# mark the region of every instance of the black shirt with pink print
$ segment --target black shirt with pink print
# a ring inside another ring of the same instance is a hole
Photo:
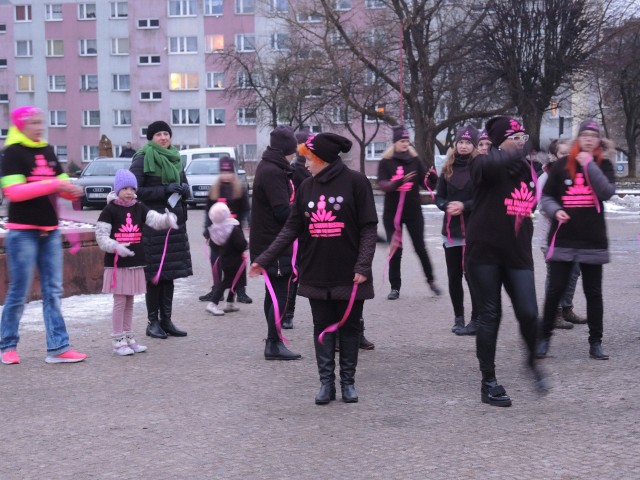
[[[142,242],[142,230],[145,223],[149,208],[140,202],[137,202],[130,206],[125,206],[110,202],[99,215],[98,222],[104,222],[111,225],[111,232],[110,237],[122,244],[129,244],[127,248],[135,253],[133,256],[125,257],[119,257],[117,263],[117,267],[122,268],[140,267],[146,265],[145,254]],[[115,253],[106,253],[104,259],[104,267],[114,267]]]

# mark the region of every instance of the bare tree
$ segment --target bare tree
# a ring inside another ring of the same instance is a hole
[[[487,66],[506,90],[522,119],[534,148],[540,149],[540,126],[543,114],[550,107],[552,99],[564,88],[569,86],[573,76],[583,71],[587,65],[587,59],[596,51],[609,1],[594,2],[590,0],[496,0],[491,2],[492,12],[483,26],[480,44]]]

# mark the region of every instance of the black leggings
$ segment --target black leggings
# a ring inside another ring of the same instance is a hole
[[[276,297],[281,318],[285,312],[288,296],[290,275],[279,276],[269,276]],[[267,338],[270,340],[279,340],[279,338],[276,327],[276,321],[274,305],[270,294],[265,283],[264,311],[268,327],[268,333]]]
[[[425,276],[429,282],[433,281],[434,277],[430,260],[426,249],[424,237],[424,219],[422,214],[414,218],[402,220],[401,224],[405,225],[411,239],[414,249],[420,260]],[[389,281],[392,289],[400,290],[401,286],[401,278],[400,267],[403,248],[398,248],[389,263]],[[383,220],[388,243],[391,244],[393,235],[395,228],[392,218]]]
[[[340,321],[345,312],[348,305],[348,300],[325,300],[309,299],[314,327],[314,337],[317,338],[323,330],[332,324]],[[357,337],[359,340],[362,330],[360,319],[362,318],[364,300],[356,300],[353,305],[352,310],[345,323],[339,330],[340,336],[351,337]]]
[[[471,318],[475,319],[477,315],[477,308],[474,295],[472,294],[467,274],[463,271],[463,246],[447,247],[443,245],[444,249],[447,268],[449,293],[453,307],[455,316],[464,316],[464,291],[462,282],[463,276],[466,280],[470,293],[472,309]]]
[[[589,344],[602,340],[603,331],[602,265],[579,263],[582,276],[583,289],[585,294],[587,307],[587,321],[589,329]],[[547,289],[544,307],[542,334],[543,338],[549,338],[553,331],[556,312],[562,296],[570,277],[573,266],[572,262],[549,261],[549,285]]]
[[[538,312],[535,289],[534,270],[512,269],[497,265],[474,265],[468,264],[467,270],[472,289],[477,300],[478,316],[478,326],[476,340],[476,351],[483,377],[495,377],[495,355],[498,332],[502,314],[501,299],[501,290],[503,284],[510,298],[520,327],[520,331],[529,352],[529,361],[533,361],[537,335],[537,318]]]

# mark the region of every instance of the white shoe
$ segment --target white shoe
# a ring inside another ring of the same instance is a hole
[[[126,342],[130,349],[132,349],[134,353],[141,353],[146,351],[147,347],[143,345],[137,343],[132,332],[129,332],[125,334],[125,336]]]
[[[225,313],[225,311],[219,308],[219,306],[212,302],[209,302],[207,306],[206,307],[206,311],[216,316],[223,316]]]
[[[121,356],[134,355],[134,350],[130,348],[123,334],[122,336],[112,339],[113,353]]]
[[[226,302],[226,304],[223,310],[226,313],[239,311],[239,307],[233,302]]]

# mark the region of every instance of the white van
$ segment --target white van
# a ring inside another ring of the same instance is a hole
[[[237,160],[236,152],[234,147],[229,146],[219,147],[208,147],[187,149],[179,151],[183,169],[188,166],[192,159],[197,158],[220,158],[226,156],[230,157],[235,160]]]

